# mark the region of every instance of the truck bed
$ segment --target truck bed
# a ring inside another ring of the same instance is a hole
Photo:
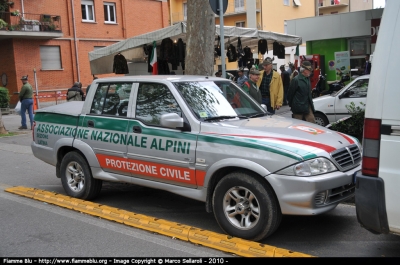
[[[52,106],[47,107],[36,110],[36,113],[42,112],[60,114],[75,116],[77,116],[81,114],[84,103],[84,101],[71,101],[73,102],[69,102]]]

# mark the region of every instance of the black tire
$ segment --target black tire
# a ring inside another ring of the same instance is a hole
[[[214,191],[212,203],[213,207],[214,215],[218,223],[224,232],[232,236],[255,241],[258,241],[269,236],[278,228],[282,216],[279,204],[271,187],[267,183],[262,183],[256,177],[244,172],[234,172],[225,176],[217,185]]]
[[[318,125],[325,127],[329,124],[329,122],[325,115],[321,113],[315,113],[314,115],[315,119],[315,123]]]
[[[88,164],[84,158],[80,153],[74,151],[66,154],[62,160],[60,168],[60,173],[62,185],[64,189],[67,194],[72,197],[86,200],[90,200],[95,198],[100,192],[102,187],[102,180],[94,179]]]

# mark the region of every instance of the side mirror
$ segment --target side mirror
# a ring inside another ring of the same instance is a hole
[[[261,104],[262,107],[267,111],[268,111],[267,108],[268,107],[264,104]]]
[[[185,124],[184,119],[179,116],[178,114],[174,113],[169,113],[161,115],[160,123],[162,126],[174,129],[183,128]]]

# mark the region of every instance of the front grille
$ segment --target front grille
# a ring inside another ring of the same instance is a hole
[[[355,184],[351,183],[348,184],[343,186],[341,186],[337,187],[330,190],[327,190],[323,192],[318,193],[314,198],[314,202],[316,206],[324,206],[341,202],[346,200],[354,196],[355,192]]]
[[[345,147],[337,150],[331,153],[331,156],[342,171],[348,169],[352,168],[360,164],[361,158],[361,154],[359,149],[357,145],[350,145],[352,146]]]

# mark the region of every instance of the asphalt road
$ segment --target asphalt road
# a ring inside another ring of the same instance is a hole
[[[31,153],[30,147],[31,137],[29,130],[26,134],[0,138],[0,239],[0,256],[90,256],[130,257],[135,256],[179,257],[196,256],[200,257],[219,256],[232,256],[231,254],[181,241],[115,223],[41,202],[28,199],[4,192],[5,187],[20,186],[32,187],[64,194],[60,181],[55,176],[55,168],[35,158]],[[281,225],[275,233],[261,243],[321,257],[400,257],[400,236],[392,235],[375,235],[360,227],[356,218],[355,207],[351,204],[341,204],[334,211],[318,216],[284,216]],[[104,183],[100,197],[94,202],[134,212],[172,221],[220,233],[222,232],[212,214],[206,213],[204,203],[192,200],[166,192],[128,184]],[[6,128],[8,119],[14,118],[5,116]]]

